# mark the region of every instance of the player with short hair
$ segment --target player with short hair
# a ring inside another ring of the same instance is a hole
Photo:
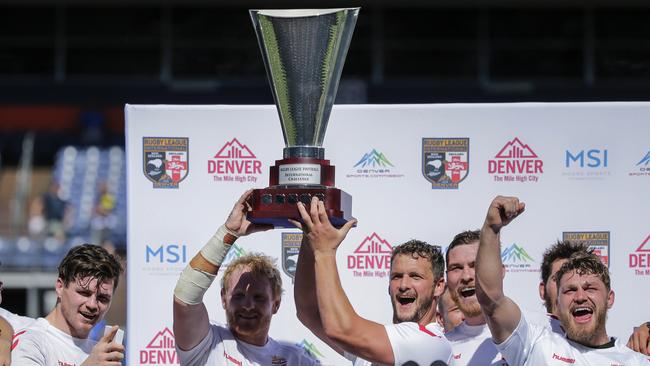
[[[581,252],[586,253],[591,251],[586,244],[576,243],[569,241],[558,241],[544,252],[542,262],[540,266],[541,277],[541,281],[539,285],[539,293],[548,314],[552,314],[557,316],[555,309],[557,301],[557,289],[555,280],[557,272],[564,263],[575,253]]]
[[[275,341],[268,335],[272,317],[281,306],[282,282],[280,273],[270,258],[260,254],[246,255],[230,263],[223,276],[221,286],[221,304],[226,313],[227,326],[211,324],[203,297],[215,278],[231,246],[238,237],[272,228],[267,225],[254,225],[246,219],[246,213],[249,209],[246,200],[253,190],[248,190],[240,197],[226,221],[183,271],[174,290],[174,334],[180,362],[183,366],[204,365],[319,365],[318,361],[303,349],[292,344]]]
[[[54,309],[44,318],[40,318],[15,336],[12,358],[15,365],[78,365],[82,366],[99,365],[120,365],[124,357],[124,345],[112,341],[119,328],[115,325],[98,343],[88,338],[92,327],[100,322],[110,307],[113,294],[118,285],[122,268],[118,260],[101,247],[90,244],[84,244],[71,249],[60,263],[55,287],[57,302]]]
[[[499,246],[501,229],[524,212],[526,206],[515,197],[498,196],[490,204],[482,230],[476,261],[476,293],[490,328],[493,342],[510,365],[556,365],[561,364],[592,365],[650,365],[650,361],[642,355],[629,349],[619,340],[608,336],[605,326],[607,311],[614,305],[614,293],[609,286],[609,273],[607,268],[594,253],[575,253],[562,266],[556,275],[558,297],[556,310],[559,315],[561,324],[566,331],[566,336],[555,332],[548,328],[531,323],[522,314],[518,305],[503,293],[503,277],[500,269],[502,265]]]
[[[297,267],[294,294],[299,320],[319,338],[357,365],[446,365],[452,362],[451,348],[441,328],[435,321],[437,300],[444,290],[444,260],[439,248],[416,240],[412,240],[393,249],[389,282],[389,292],[393,309],[393,324],[382,325],[359,316],[352,306],[341,285],[336,262],[336,250],[357,220],[348,221],[340,230],[331,225],[322,201],[314,198],[308,210],[301,202],[297,203],[303,223],[294,223],[304,231]]]

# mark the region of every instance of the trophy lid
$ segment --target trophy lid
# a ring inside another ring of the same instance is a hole
[[[332,107],[336,94],[341,73],[358,14],[359,8],[332,9],[249,10],[254,25],[274,99],[279,115],[285,142],[285,158],[302,156],[323,158],[322,145]]]

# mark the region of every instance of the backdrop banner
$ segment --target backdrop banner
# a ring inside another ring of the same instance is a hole
[[[627,339],[633,327],[648,320],[650,281],[650,193],[650,103],[525,103],[517,104],[389,105],[335,105],[325,140],[326,157],[336,168],[336,186],[353,195],[352,215],[360,221],[337,250],[340,278],[353,306],[361,316],[382,323],[391,323],[392,311],[387,291],[391,248],[414,237],[445,248],[457,232],[481,227],[489,204],[496,195],[517,196],[526,203],[526,212],[502,232],[502,258],[506,269],[505,292],[526,310],[544,311],[538,293],[542,252],[560,238],[589,242],[609,267],[616,299],[608,319],[608,333]],[[268,187],[270,168],[284,144],[275,106],[216,106],[126,105],[126,136],[128,195],[128,358],[131,365],[178,365],[172,328],[173,289],[182,269],[225,220],[235,201],[246,189]],[[299,230],[279,229],[238,239],[229,253],[221,272],[232,259],[250,252],[262,252],[274,258],[283,274],[284,290],[280,309],[272,322],[270,334],[275,339],[293,342],[311,351],[327,366],[347,363],[297,321],[293,297],[293,280],[300,241]],[[220,303],[220,275],[204,298],[211,320],[225,324],[225,315]]]

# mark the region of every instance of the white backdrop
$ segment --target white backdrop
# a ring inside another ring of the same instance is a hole
[[[488,204],[495,195],[518,195],[527,205],[527,211],[502,233],[504,263],[508,268],[505,291],[524,308],[542,311],[537,289],[542,252],[565,234],[590,240],[608,261],[616,300],[608,321],[609,334],[627,338],[633,326],[648,320],[650,305],[650,229],[649,219],[650,189],[650,103],[609,103],[553,104],[526,103],[520,104],[389,105],[335,106],[325,140],[326,157],[336,168],[336,186],[353,195],[353,215],[360,220],[339,249],[338,262],[343,284],[352,304],[363,317],[388,324],[392,312],[387,292],[388,281],[382,260],[392,247],[414,237],[445,248],[457,232],[481,227]],[[172,294],[179,272],[225,219],[235,201],[247,187],[263,188],[268,185],[269,166],[282,157],[283,140],[275,106],[126,106],[128,190],[128,355],[130,364],[177,364],[172,329]],[[285,292],[279,313],[273,318],[271,333],[274,338],[296,342],[318,354],[324,364],[340,365],[346,362],[302,326],[295,317],[290,259],[283,261],[283,237],[288,248],[296,241],[295,230],[277,230],[239,239],[227,260],[246,252],[263,252],[277,259],[283,271]],[[429,145],[427,138],[455,138],[450,145],[469,138],[469,151],[456,153],[454,175],[464,179],[450,188],[435,188],[423,173],[423,144]],[[213,320],[226,322],[218,297],[219,285],[215,282],[204,299]],[[165,165],[172,179],[165,183],[154,183]],[[167,163],[160,164],[160,151],[167,151]],[[524,171],[504,171],[509,166]]]

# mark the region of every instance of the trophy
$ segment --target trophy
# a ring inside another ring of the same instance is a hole
[[[272,224],[276,227],[294,227],[287,219],[301,220],[296,204],[299,200],[309,207],[313,196],[323,201],[330,220],[334,226],[341,226],[351,218],[351,195],[335,187],[335,169],[325,158],[322,145],[333,102],[335,98],[344,61],[358,14],[359,8],[338,9],[254,10],[250,11],[274,99],[280,119],[285,143],[283,158],[270,167],[270,182],[268,188],[254,190],[248,201],[252,209],[246,216],[253,223]]]

